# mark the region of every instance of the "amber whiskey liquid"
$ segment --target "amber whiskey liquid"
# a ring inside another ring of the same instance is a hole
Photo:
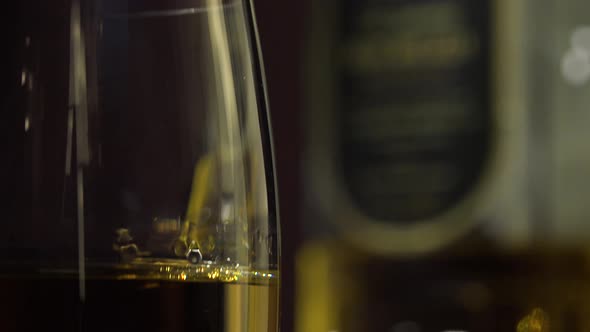
[[[0,330],[8,332],[41,330],[89,332],[93,331],[162,331],[171,332],[188,331],[211,332],[277,332],[278,295],[278,285],[275,275],[269,272],[253,272],[261,275],[258,281],[220,280],[217,270],[212,272],[211,279],[183,277],[182,273],[164,273],[148,278],[130,274],[125,275],[118,272],[117,277],[110,277],[103,272],[99,275],[89,276],[83,283],[66,272],[34,276],[3,277],[1,281],[0,314]],[[84,297],[81,296],[81,284],[83,288]]]

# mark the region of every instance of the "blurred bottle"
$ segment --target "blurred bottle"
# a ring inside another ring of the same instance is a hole
[[[304,224],[306,239],[298,257],[298,331],[537,331],[526,326],[537,325],[543,331],[584,331],[590,328],[590,278],[588,262],[590,209],[586,202],[590,194],[590,162],[588,140],[590,75],[588,18],[582,14],[590,9],[584,1],[542,2],[501,0],[363,1],[347,0],[313,3],[307,51],[307,110],[304,176]]]

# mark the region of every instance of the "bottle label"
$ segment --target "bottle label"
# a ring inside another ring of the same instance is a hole
[[[373,219],[388,223],[413,223],[431,218],[449,209],[470,193],[482,172],[490,151],[492,114],[489,99],[489,13],[487,1],[433,0],[409,1],[366,1],[346,0],[341,5],[334,58],[336,65],[335,93],[337,103],[335,113],[339,153],[343,179],[351,197],[363,214]]]

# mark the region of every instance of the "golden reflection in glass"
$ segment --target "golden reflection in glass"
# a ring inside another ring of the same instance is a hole
[[[550,332],[550,322],[549,317],[546,312],[539,308],[535,308],[530,314],[526,316],[518,323],[517,328],[517,332]]]

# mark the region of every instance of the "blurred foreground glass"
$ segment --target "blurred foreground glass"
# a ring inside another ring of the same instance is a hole
[[[29,331],[40,325],[62,331],[277,331],[279,237],[268,121],[252,5],[246,0],[187,0],[179,1],[62,0],[21,2],[12,52],[11,85],[3,111],[9,114],[11,150],[5,152],[8,168],[6,217],[0,224],[0,323],[2,331]]]

